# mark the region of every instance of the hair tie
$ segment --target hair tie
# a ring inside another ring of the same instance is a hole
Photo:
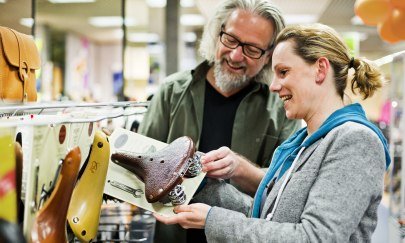
[[[353,56],[350,60],[349,65],[348,63],[348,67],[349,69],[354,67],[354,58]]]

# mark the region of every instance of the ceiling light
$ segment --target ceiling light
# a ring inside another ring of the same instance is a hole
[[[97,1],[95,0],[47,0],[50,2],[55,4],[64,3],[91,3]]]
[[[152,8],[161,8],[166,7],[166,0],[147,0],[146,2],[149,7]]]
[[[180,17],[180,21],[181,25],[186,26],[201,26],[205,24],[205,19],[202,15],[196,14],[184,14]]]
[[[128,34],[127,40],[130,42],[141,43],[155,43],[159,42],[159,35],[155,33],[146,33],[138,32],[136,33],[132,33]]]
[[[34,22],[33,18],[21,18],[19,22],[20,24],[29,28],[31,28],[33,26]]]
[[[123,22],[123,18],[119,16],[98,16],[96,17],[90,17],[88,20],[89,24],[90,24],[96,27],[117,27],[122,26]],[[137,24],[135,19],[133,18],[126,18],[125,21],[126,26],[134,26]]]
[[[317,15],[305,14],[285,14],[284,17],[285,21],[287,25],[294,24],[308,24],[317,22],[318,18],[318,16]]]
[[[197,38],[197,37],[196,33],[192,32],[187,32],[185,33],[184,33],[182,37],[183,41],[191,43],[194,42],[196,42]]]
[[[195,4],[194,0],[181,0],[180,3],[181,7],[186,8],[194,7],[195,5]]]

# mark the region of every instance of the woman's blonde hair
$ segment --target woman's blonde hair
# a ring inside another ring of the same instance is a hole
[[[295,45],[294,52],[308,63],[313,64],[321,57],[326,57],[329,61],[333,69],[335,77],[335,86],[339,96],[343,99],[345,89],[347,85],[348,72],[350,68],[354,68],[354,74],[351,83],[351,88],[354,94],[356,89],[365,99],[373,95],[376,90],[382,86],[382,76],[377,67],[367,61],[363,58],[350,57],[349,51],[347,47],[334,29],[322,24],[314,24],[312,25],[297,25],[289,26],[282,30],[276,39],[275,44],[289,40],[293,41]]]

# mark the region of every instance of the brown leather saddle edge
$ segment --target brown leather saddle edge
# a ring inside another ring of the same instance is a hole
[[[67,212],[74,186],[76,182],[81,160],[80,147],[75,147],[66,155],[55,187],[49,199],[45,203],[45,204],[37,213],[31,232],[31,242],[67,242],[66,230]]]
[[[23,206],[21,202],[20,204],[21,198],[22,176],[23,166],[23,153],[21,145],[17,142],[14,142],[15,155],[16,161],[16,184],[17,204],[17,214],[18,220],[23,219]]]
[[[195,145],[191,138],[184,136],[175,140],[166,147],[158,151],[151,153],[135,153],[118,151],[111,156],[112,161],[127,169],[139,177],[145,184],[145,192],[146,198],[149,203],[153,203],[158,201],[165,197],[176,185],[181,184],[182,179],[188,168],[188,159],[192,157],[195,152]]]

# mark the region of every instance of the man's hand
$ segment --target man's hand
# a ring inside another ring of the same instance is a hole
[[[230,179],[233,185],[235,185],[240,190],[253,196],[255,193],[260,182],[264,175],[264,171],[259,168],[243,156],[236,153],[231,150],[227,147],[222,147],[218,149],[211,151],[207,153],[202,157],[201,162],[203,166],[203,171],[207,172],[207,176],[212,178],[223,179]]]
[[[178,224],[182,227],[186,229],[192,228],[199,229],[203,229],[205,226],[206,219],[211,206],[205,204],[199,203],[194,203],[196,204],[184,205],[176,206],[174,209],[175,215],[169,217],[160,215],[156,213],[153,214],[157,220],[165,224]]]
[[[241,162],[241,158],[235,153],[227,147],[221,147],[221,148],[211,151],[207,153],[202,157],[201,162],[203,166],[203,171],[207,172],[207,176],[214,178],[223,179],[229,179],[233,177],[238,171],[237,170]]]

